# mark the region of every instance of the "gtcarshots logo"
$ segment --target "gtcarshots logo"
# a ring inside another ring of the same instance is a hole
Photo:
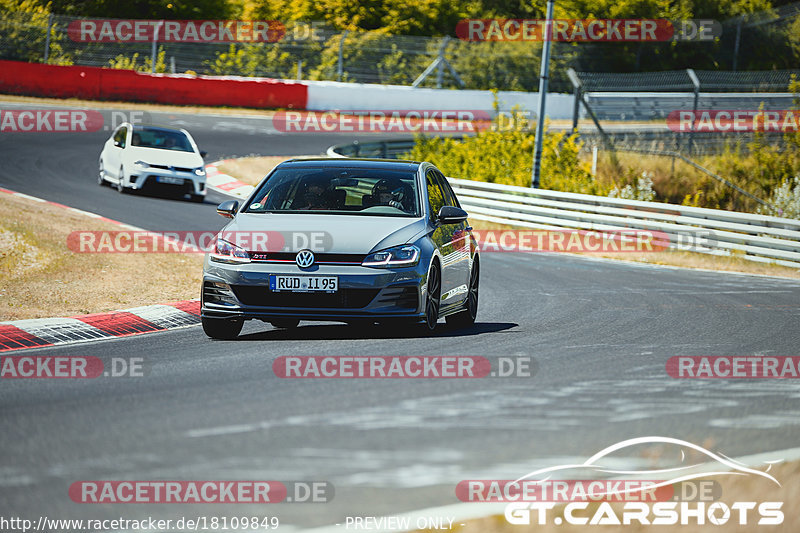
[[[712,41],[722,33],[721,25],[713,20],[692,20],[672,21],[665,19],[552,19],[548,38],[547,19],[463,19],[456,25],[456,35],[461,39],[467,41],[539,41],[548,40],[564,42],[652,42],[677,40],[686,41]]]
[[[102,114],[97,111],[88,110],[50,109],[0,109],[0,133],[23,132],[92,132],[100,130],[103,126],[104,122]]]
[[[86,43],[103,42],[180,42],[213,43],[241,42],[248,43],[272,43],[281,40],[286,33],[286,29],[281,22],[274,20],[245,21],[241,20],[135,20],[101,19],[91,20],[86,19],[72,21],[68,26],[67,32],[70,39],[76,42]]]
[[[782,524],[784,520],[782,508],[784,502],[764,501],[708,502],[705,497],[684,499],[673,497],[672,487],[664,492],[665,487],[722,474],[759,476],[779,486],[779,482],[768,472],[774,461],[769,462],[766,471],[756,470],[689,442],[672,438],[654,436],[630,439],[605,448],[582,463],[542,468],[517,479],[487,490],[485,485],[474,481],[462,482],[457,491],[479,501],[513,501],[506,506],[505,519],[513,525],[545,524],[600,525],[702,525],[707,524],[720,525],[728,523],[770,525]],[[616,452],[639,447],[643,445],[676,446],[681,453],[678,465],[671,464],[659,470],[649,467],[640,471],[612,466],[619,463],[620,458],[611,456]],[[611,476],[622,475],[627,479],[617,485],[615,479],[606,480],[557,482],[553,480],[556,475],[576,470],[590,471],[597,475]],[[703,456],[711,460],[712,464],[686,464],[687,454]],[[648,476],[650,480],[631,481],[637,474]],[[568,502],[558,512],[554,511],[557,502]],[[612,506],[611,501],[620,502],[621,510]],[[653,476],[663,477],[661,481],[652,481]]]

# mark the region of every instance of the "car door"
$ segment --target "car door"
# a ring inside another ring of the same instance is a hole
[[[127,141],[127,127],[122,124],[114,133],[107,143],[104,152],[104,166],[108,175],[113,176],[118,179],[121,165],[122,153]]]
[[[426,182],[430,220],[436,226],[431,237],[441,256],[441,306],[445,307],[457,301],[454,297],[454,289],[459,280],[452,265],[456,258],[455,249],[452,242],[453,238],[453,233],[458,225],[443,225],[438,222],[438,212],[446,203],[445,193],[435,169],[431,168],[426,171]]]
[[[467,221],[456,224],[447,225],[445,235],[450,238],[448,250],[452,250],[452,261],[449,265],[453,285],[451,297],[445,303],[461,302],[466,298],[469,285],[470,268],[469,253],[469,233]],[[437,168],[435,172],[436,178],[443,192],[445,204],[451,206],[459,208],[461,207],[445,176]]]

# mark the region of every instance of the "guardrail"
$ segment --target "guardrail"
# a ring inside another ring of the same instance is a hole
[[[603,230],[639,229],[663,232],[669,236],[671,248],[720,255],[734,255],[749,260],[800,268],[800,220],[720,210],[537,189],[454,178],[448,178],[462,205],[473,218],[499,223],[544,230],[564,229]],[[338,147],[330,147],[327,154],[345,158],[348,151]],[[360,151],[372,152],[378,143],[362,143]]]

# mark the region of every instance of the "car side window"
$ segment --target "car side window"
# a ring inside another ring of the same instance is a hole
[[[431,212],[430,214],[432,219],[435,219],[438,214],[440,209],[445,205],[445,196],[435,171],[431,169],[426,172],[426,179],[428,199]]]
[[[122,127],[114,134],[114,143],[120,143],[120,148],[125,148],[126,143],[127,129],[126,127]]]
[[[456,196],[449,183],[442,173],[437,171],[436,173],[437,179],[444,194],[445,205],[456,207],[461,207]]]

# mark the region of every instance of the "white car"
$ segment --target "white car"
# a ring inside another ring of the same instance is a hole
[[[206,154],[198,150],[196,143],[188,132],[182,129],[161,126],[123,123],[113,133],[106,142],[100,155],[98,182],[101,186],[108,182],[115,185],[118,191],[122,193],[135,190],[144,190],[160,188],[167,188],[182,195],[188,194],[195,201],[202,202],[206,194],[206,176],[203,159]]]

